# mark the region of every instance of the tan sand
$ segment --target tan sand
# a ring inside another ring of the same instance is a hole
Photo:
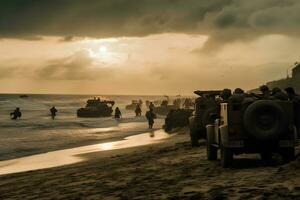
[[[0,176],[0,199],[131,199],[168,199],[172,200],[183,199],[300,199],[300,159],[288,164],[282,165],[280,159],[276,159],[271,163],[265,164],[254,156],[238,156],[232,169],[222,169],[218,161],[206,161],[205,146],[197,148],[190,148],[188,134],[181,133],[161,143],[148,146],[86,154],[84,156],[88,160],[83,162],[61,167],[21,173]]]

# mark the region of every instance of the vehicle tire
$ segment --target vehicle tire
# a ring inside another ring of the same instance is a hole
[[[295,148],[293,147],[288,147],[286,148],[282,148],[281,151],[281,155],[284,161],[285,162],[289,162],[294,160],[295,158]]]
[[[267,100],[259,100],[249,105],[244,114],[243,120],[244,126],[248,134],[252,137],[260,141],[274,140],[278,138],[281,133],[288,127],[287,119],[286,115],[284,111],[275,101]]]
[[[194,127],[191,127],[190,130],[190,135],[191,143],[192,147],[196,147],[199,146],[198,137],[197,133]]]
[[[218,151],[217,147],[213,146],[207,141],[207,145],[206,143],[207,149],[207,160],[217,160],[217,151]]]
[[[206,140],[206,144],[207,152],[206,150],[207,156],[207,160],[217,160],[217,154],[218,148],[212,145],[214,142],[214,135],[213,137],[214,131],[214,126],[212,127],[207,127],[206,130],[206,135],[207,133]]]
[[[198,131],[195,125],[194,119],[192,116],[189,120],[189,123],[190,137],[192,147],[196,147],[199,146],[199,142],[197,141],[199,140]]]
[[[232,166],[233,160],[233,153],[231,149],[229,148],[227,148],[222,145],[221,146],[221,164],[223,168],[227,168]]]

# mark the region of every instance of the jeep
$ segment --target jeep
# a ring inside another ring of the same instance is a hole
[[[198,146],[198,140],[206,138],[206,125],[210,123],[211,123],[211,119],[210,115],[213,113],[217,113],[219,109],[219,103],[216,99],[216,97],[220,95],[221,91],[216,90],[218,91],[195,91],[194,93],[200,96],[195,101],[195,111],[193,116],[189,118],[189,122],[190,136],[192,146]]]
[[[293,102],[289,101],[273,100],[268,100],[258,99],[254,97],[248,97],[234,98],[234,95],[233,98],[228,100],[228,102],[220,104],[220,110],[219,117],[216,117],[213,123],[206,126],[207,138],[207,160],[217,160],[217,155],[218,149],[220,149],[221,155],[221,165],[224,167],[231,167],[233,160],[233,156],[244,153],[260,153],[262,159],[272,159],[272,153],[277,153],[281,154],[284,160],[289,161],[295,158],[295,147],[297,144],[297,132],[295,127]]]

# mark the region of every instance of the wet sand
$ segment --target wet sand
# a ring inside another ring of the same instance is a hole
[[[300,199],[300,159],[288,164],[283,164],[280,158],[275,158],[272,163],[265,163],[259,160],[256,155],[240,156],[236,159],[232,168],[228,169],[222,169],[218,161],[207,161],[204,143],[201,147],[191,148],[187,131],[181,131],[176,135],[166,140],[162,143],[155,143],[150,145],[109,151],[89,153],[82,155],[86,160],[78,163],[60,167],[0,176],[0,199],[125,199],[170,199],[174,200],[181,199]]]
[[[122,149],[139,146],[147,145],[162,142],[162,140],[170,137],[175,134],[168,134],[161,129],[159,130],[153,130],[148,132],[127,137],[122,140],[111,142],[102,143],[74,148],[55,151],[53,151],[46,153],[29,156],[24,157],[5,161],[0,161],[0,175],[20,172],[24,172],[32,170],[44,169],[49,168],[67,165],[79,162],[82,162],[86,159],[80,155],[85,154],[96,152],[100,152],[112,150]]]

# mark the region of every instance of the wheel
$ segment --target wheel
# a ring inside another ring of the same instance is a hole
[[[282,148],[281,153],[282,157],[284,161],[285,162],[289,162],[294,160],[295,158],[295,148],[293,147],[289,147],[287,148]]]
[[[288,128],[288,126],[286,114],[279,104],[274,101],[268,100],[259,100],[249,105],[245,112],[243,119],[243,122],[246,130],[249,135],[258,140],[263,141],[272,140],[277,139],[282,132]]]
[[[206,147],[207,145],[207,160],[217,160],[217,151],[218,149],[214,146],[213,146],[207,141]]]
[[[217,160],[217,154],[218,148],[212,145],[214,142],[214,126],[209,125],[206,130],[207,135],[206,138],[207,138],[206,140],[207,156],[207,160]]]
[[[221,146],[221,164],[223,168],[227,168],[231,166],[232,166],[233,158],[233,153],[231,149],[229,148],[227,148],[222,145]]]
[[[197,130],[194,125],[194,121],[190,121],[189,125],[190,133],[190,138],[192,147],[196,147],[199,146],[199,141],[198,143],[199,138],[197,134]]]
[[[191,143],[192,147],[196,147],[199,146],[198,138],[194,131],[192,130],[190,130],[190,135]]]

